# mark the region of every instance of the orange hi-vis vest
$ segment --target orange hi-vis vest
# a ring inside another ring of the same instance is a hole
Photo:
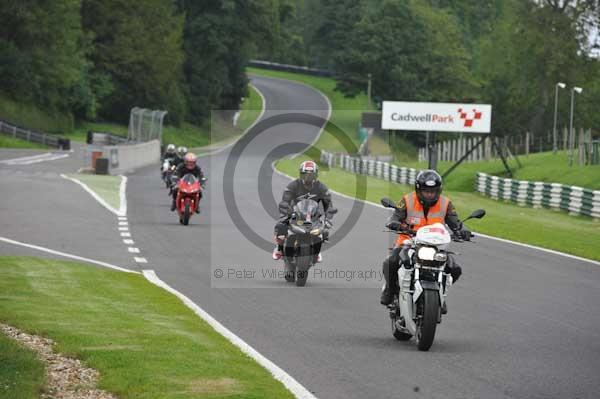
[[[405,221],[409,226],[409,228],[415,231],[424,226],[436,223],[445,223],[449,201],[445,196],[440,195],[437,202],[431,207],[429,209],[427,216],[424,215],[423,207],[417,196],[416,192],[413,192],[403,197],[406,207],[407,216]],[[411,236],[404,234],[399,234],[396,243],[397,246],[402,246],[405,240],[410,240]]]

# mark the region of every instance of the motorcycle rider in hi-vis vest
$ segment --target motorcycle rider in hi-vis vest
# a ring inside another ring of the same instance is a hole
[[[389,229],[398,231],[409,230],[415,231],[424,226],[436,223],[446,224],[459,238],[469,241],[471,234],[462,224],[453,205],[447,197],[441,195],[442,189],[442,178],[435,170],[422,170],[415,179],[415,191],[409,194],[404,195],[397,205],[396,209],[386,225]],[[388,305],[393,302],[394,295],[398,293],[398,271],[401,265],[407,269],[413,267],[408,255],[409,243],[412,237],[407,234],[399,234],[391,254],[383,261],[383,272],[385,279],[385,286],[381,295],[381,304]],[[447,265],[448,271],[452,276],[455,283],[462,273],[461,267],[456,264],[453,258],[449,254]]]

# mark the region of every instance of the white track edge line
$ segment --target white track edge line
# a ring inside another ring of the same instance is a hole
[[[54,250],[47,248],[14,240],[3,237],[0,237],[0,241],[15,245],[21,246],[37,250],[64,257],[86,262],[91,263],[112,269],[120,271],[129,273],[140,274],[140,272],[135,271],[127,269],[114,265],[108,263],[87,258]]]
[[[64,174],[59,174],[63,178],[72,181],[79,185],[93,197],[97,201],[108,210],[114,214],[118,216],[123,216],[119,211],[115,209],[110,205],[87,185],[79,180],[75,178],[70,177]],[[121,207],[123,206],[121,202]]]
[[[189,308],[197,315],[209,324],[215,330],[229,341],[271,373],[273,377],[282,383],[287,389],[293,393],[296,398],[307,399],[316,399],[316,397],[289,374],[275,364],[257,351],[196,304],[186,296],[173,288],[161,280],[153,270],[143,270],[142,273],[147,280],[171,293],[176,296]]]

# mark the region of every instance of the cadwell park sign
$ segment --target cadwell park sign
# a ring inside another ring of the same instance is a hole
[[[490,133],[492,107],[488,104],[429,103],[425,102],[408,102],[384,101],[382,109],[381,129],[389,130],[426,131],[433,132],[437,131],[477,133]]]

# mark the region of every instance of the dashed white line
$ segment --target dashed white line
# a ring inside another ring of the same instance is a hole
[[[146,259],[147,258],[141,257],[134,257],[135,262],[140,263],[148,263]]]
[[[134,240],[130,239],[123,239],[123,243],[129,245],[130,245],[134,244]]]
[[[118,220],[121,221],[127,221],[127,217],[125,216],[118,216]]]
[[[129,227],[123,226],[122,227],[118,227],[118,230],[121,231],[128,231],[129,229]]]
[[[129,225],[128,224],[128,222],[126,221],[120,221],[119,220],[118,225],[123,226]]]
[[[120,233],[121,237],[131,237],[131,233],[127,232],[122,232]]]
[[[128,251],[131,253],[140,253],[140,252],[139,248],[133,247],[128,247]]]

